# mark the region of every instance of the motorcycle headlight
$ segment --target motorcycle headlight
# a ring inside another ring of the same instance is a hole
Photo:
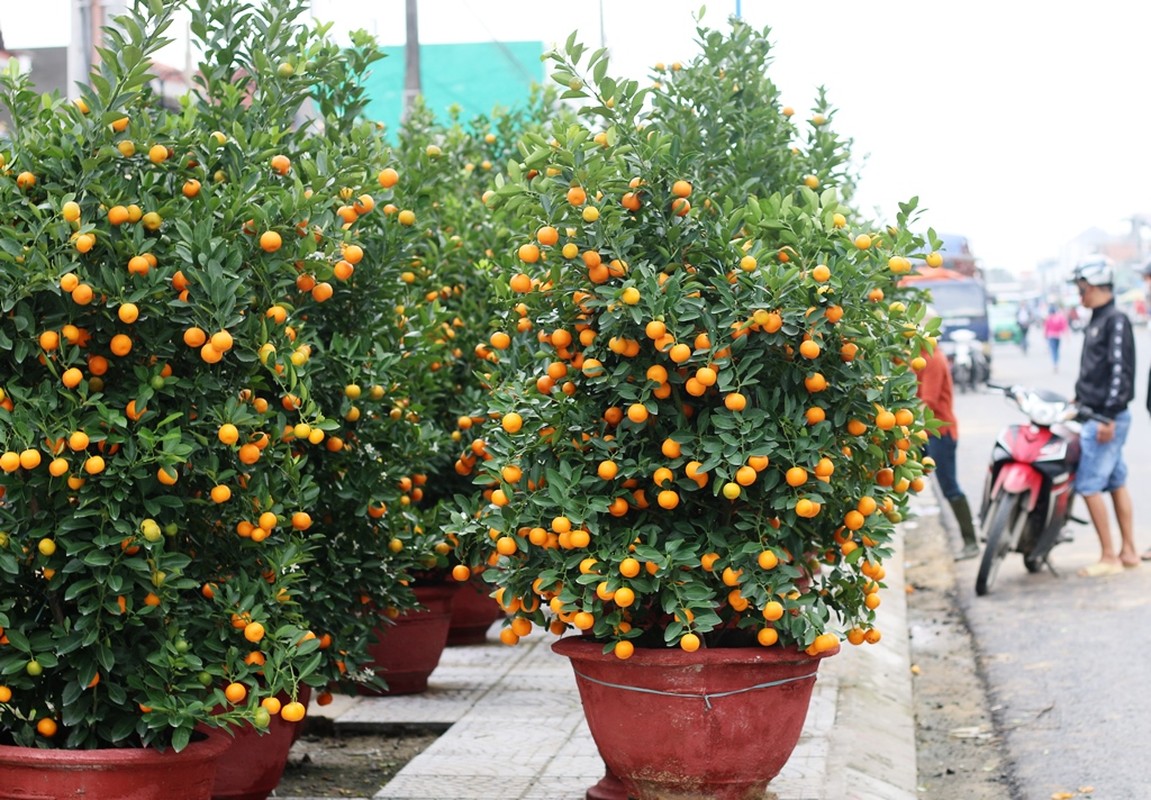
[[[1054,425],[1063,419],[1066,406],[1066,403],[1054,403],[1042,399],[1033,393],[1029,393],[1020,404],[1021,408],[1031,421],[1037,425],[1046,426]]]

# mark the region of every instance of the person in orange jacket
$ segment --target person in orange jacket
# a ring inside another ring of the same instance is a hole
[[[953,387],[949,361],[940,348],[936,347],[932,352],[923,351],[921,355],[927,360],[926,366],[918,372],[918,396],[933,413],[935,418],[945,423],[927,442],[927,453],[936,463],[934,474],[939,483],[939,487],[955,515],[963,542],[963,547],[955,560],[963,560],[977,557],[979,550],[972,515],[966,496],[957,481],[956,456],[958,437],[958,423],[953,406]]]

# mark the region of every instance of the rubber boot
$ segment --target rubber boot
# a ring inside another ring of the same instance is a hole
[[[965,560],[978,557],[979,549],[970,508],[965,496],[961,496],[948,500],[956,518],[964,544],[962,550],[955,560]]]

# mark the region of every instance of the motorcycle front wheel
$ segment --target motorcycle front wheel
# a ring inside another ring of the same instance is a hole
[[[976,580],[976,595],[985,596],[992,587],[997,577],[999,569],[1007,555],[1016,549],[1027,521],[1026,495],[1001,494],[993,499],[984,520],[983,531],[986,541]]]

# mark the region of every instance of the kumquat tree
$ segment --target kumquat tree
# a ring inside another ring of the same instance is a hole
[[[690,64],[659,68],[654,88],[609,77],[605,52],[590,53],[572,38],[549,58],[563,97],[581,104],[580,121],[527,132],[487,204],[519,238],[493,258],[501,276],[494,290],[505,312],[494,324],[491,393],[476,416],[495,420],[484,433],[486,457],[474,465],[482,498],[462,496],[452,529],[511,617],[500,638],[512,644],[538,624],[559,633],[576,628],[625,660],[639,647],[797,646],[814,654],[881,637],[873,622],[894,526],[931,466],[921,446],[932,425],[916,397],[917,357],[930,338],[919,299],[898,297],[897,281],[930,244],[911,233],[916,202],[903,204],[893,225],[877,226],[852,208],[848,144],[830,129],[833,112],[822,95],[808,118],[799,121],[766,76],[767,34],[735,19],[728,34],[700,27],[701,54]]]
[[[541,130],[545,122],[567,112],[556,106],[555,91],[536,91],[526,107],[480,116],[465,124],[453,113],[443,123],[418,104],[401,126],[396,154],[404,160],[400,172],[409,174],[412,190],[401,193],[415,210],[421,232],[409,255],[401,278],[421,294],[406,311],[424,315],[422,348],[438,353],[419,395],[428,418],[423,423],[445,432],[450,443],[437,455],[429,495],[438,512],[450,508],[454,493],[468,489],[476,462],[484,457],[483,430],[488,417],[472,414],[490,391],[490,365],[495,349],[490,321],[498,273],[493,257],[513,244],[513,233],[501,218],[484,207],[484,198],[496,176],[501,174],[522,132]],[[496,345],[503,340],[497,331]]]
[[[0,151],[0,708],[0,739],[21,746],[76,748],[149,746],[182,750],[198,725],[267,727],[273,714],[298,722],[306,713],[297,690],[337,678],[360,657],[371,626],[350,600],[353,591],[383,605],[411,602],[403,584],[419,548],[393,548],[394,530],[373,524],[380,493],[424,461],[423,444],[400,448],[411,430],[348,429],[357,386],[368,404],[389,402],[383,418],[392,422],[406,374],[392,353],[392,320],[360,317],[366,336],[352,337],[338,320],[373,305],[385,254],[363,254],[356,220],[371,220],[385,153],[373,128],[359,121],[363,100],[354,83],[379,53],[369,37],[357,34],[348,48],[326,41],[323,28],[303,25],[297,4],[150,0],[109,26],[100,64],[74,101],[37,94],[13,65],[0,79],[0,91],[15,123]],[[168,102],[155,89],[149,69],[175,14],[186,8],[203,58],[187,96]],[[333,482],[343,472],[362,478],[353,521],[337,517],[352,491]],[[396,452],[388,471],[373,470],[385,448]],[[373,564],[370,582],[348,569]]]
[[[426,233],[416,222],[423,210],[412,202],[412,190],[425,180],[426,161],[409,170],[399,163],[400,153],[385,144],[376,126],[361,116],[367,99],[358,79],[380,55],[369,40],[358,41],[346,69],[329,73],[322,87],[331,110],[323,116],[323,133],[293,143],[292,160],[306,174],[306,187],[298,184],[313,205],[296,227],[294,239],[305,247],[294,255],[294,287],[264,315],[291,336],[261,349],[261,356],[273,369],[308,379],[309,399],[328,414],[321,425],[297,422],[284,428],[280,435],[297,443],[302,469],[322,488],[308,512],[318,534],[304,578],[303,611],[317,628],[325,658],[321,668],[330,686],[373,680],[367,648],[382,620],[417,605],[410,583],[444,556],[442,539],[426,534],[421,501],[433,460],[445,449],[446,433],[426,423],[424,409],[442,381],[439,372],[447,347],[433,342],[425,331],[437,329],[441,316],[424,307],[421,288],[406,278]],[[290,112],[270,110],[268,124],[277,129],[290,125]],[[318,697],[322,704],[331,698],[326,689]],[[319,163],[328,166],[325,175],[315,172]],[[260,33],[253,31],[253,50]]]

